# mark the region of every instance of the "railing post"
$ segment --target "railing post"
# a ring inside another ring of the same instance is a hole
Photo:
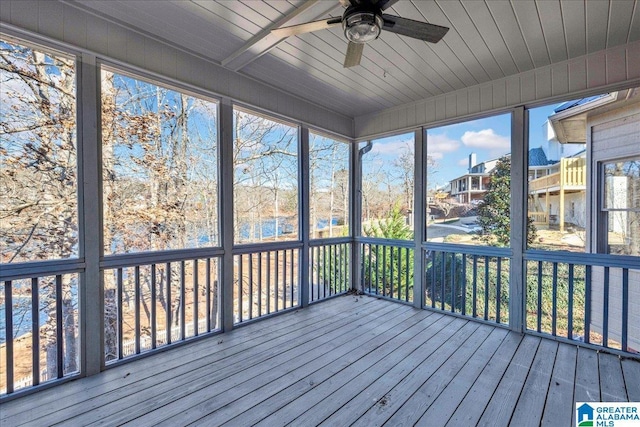
[[[305,126],[300,127],[300,156],[299,183],[300,195],[299,193],[300,207],[299,211],[300,217],[299,222],[300,238],[303,245],[301,251],[300,258],[299,277],[300,283],[299,302],[300,306],[305,307],[309,305],[309,297],[310,279],[309,275],[310,261],[309,251],[310,227],[310,170],[309,147],[309,129]]]
[[[102,198],[101,175],[102,171],[101,156],[101,137],[98,126],[101,106],[99,81],[100,77],[100,70],[94,55],[82,53],[79,70],[80,74],[80,101],[78,105],[78,139],[77,143],[78,157],[78,179],[80,254],[85,259],[86,269],[80,276],[81,283],[79,295],[80,353],[81,373],[88,376],[99,373],[104,365],[104,326],[103,317],[104,293],[100,268],[100,257],[102,253],[102,229],[101,214]]]
[[[423,142],[424,136],[424,132],[422,128],[414,130],[414,204],[413,208],[414,228],[414,266],[413,289],[413,303],[416,308],[423,308],[425,295],[425,272],[424,257],[422,251],[422,243],[425,238],[425,223],[426,205],[425,201],[426,193],[424,190],[425,186],[425,169],[427,164],[426,153]]]
[[[524,255],[527,245],[528,226],[527,209],[527,198],[528,140],[526,133],[528,116],[523,107],[516,107],[512,113],[511,148],[511,186],[510,219],[511,224],[510,237],[510,243],[512,254],[510,265],[509,290],[509,328],[515,331],[523,333],[525,324],[526,270]]]
[[[234,243],[233,227],[233,184],[234,180],[233,159],[233,106],[230,99],[225,98],[220,101],[220,117],[219,121],[221,130],[219,144],[221,189],[220,200],[222,201],[219,214],[221,219],[221,241],[224,252],[222,263],[220,294],[221,327],[223,331],[230,331],[234,324],[233,290],[234,276],[233,247]]]
[[[562,159],[560,167],[560,181],[559,188],[560,186],[559,201],[559,213],[558,217],[560,232],[564,232],[564,222],[565,200],[565,187],[567,184],[567,178],[568,172],[567,163],[567,159]]]
[[[351,289],[355,291],[364,291],[361,289],[362,279],[362,258],[358,238],[361,234],[362,224],[362,181],[361,183],[362,171],[361,160],[358,155],[359,151],[358,143],[353,142],[351,146],[350,157],[350,166],[351,170],[350,177],[350,190],[351,194],[350,201],[350,232],[353,237],[352,241],[351,260]]]

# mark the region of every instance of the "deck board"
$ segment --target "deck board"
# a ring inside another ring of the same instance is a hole
[[[449,358],[434,373],[427,369],[423,369],[420,375],[411,375],[394,387],[390,394],[392,398],[391,403],[383,406],[378,405],[371,407],[364,416],[359,419],[357,425],[363,426],[372,425],[382,425],[382,420],[376,420],[388,414],[389,418],[387,422],[391,425],[413,425],[420,420],[425,412],[452,380],[464,367],[475,353],[483,346],[494,349],[498,347],[507,332],[503,330],[495,329],[491,331],[486,328],[479,328],[465,344]],[[411,405],[405,405],[411,399],[415,403]],[[427,420],[423,418],[423,424],[428,424]]]
[[[557,353],[548,393],[542,421],[542,425],[555,425],[553,424],[568,426],[572,425],[573,414],[563,409],[574,406],[574,388],[577,347],[566,344],[560,344]]]
[[[531,366],[526,380],[517,402],[514,412],[510,420],[511,425],[526,426],[539,426],[539,421],[542,417],[557,352],[558,344],[550,340],[542,340],[536,353],[536,356]]]
[[[467,425],[475,425],[482,415],[500,381],[520,347],[523,337],[517,334],[510,334],[507,338],[507,342],[512,345],[505,348],[501,347],[502,351],[496,353],[468,392],[458,404],[457,408],[446,424],[449,427],[453,427]]]
[[[628,359],[623,359],[621,362],[622,367],[629,400],[635,402],[640,402],[640,364],[636,361]]]
[[[456,350],[464,344],[465,350],[472,346],[477,346],[485,336],[487,330],[478,332],[479,325],[474,322],[468,322],[426,358],[418,357],[406,358],[398,361],[396,365],[359,393],[344,406],[344,410],[335,411],[331,417],[327,418],[322,424],[327,426],[350,425],[355,422],[370,408],[383,411],[386,406],[397,399],[401,403],[408,398],[407,393],[417,388],[455,356]],[[403,390],[394,389],[399,386],[406,388]],[[427,342],[427,347],[431,344]]]
[[[51,415],[51,421],[60,417],[54,414],[64,409],[66,416],[70,416],[73,407],[77,405],[81,407],[91,400],[111,391],[120,389],[127,390],[133,385],[158,373],[158,366],[169,365],[184,358],[184,353],[177,348],[153,356],[153,363],[143,360],[137,361],[105,371],[98,375],[82,379],[81,383],[73,382],[73,386],[55,387],[55,393],[46,391],[27,396],[11,403],[11,412],[3,410],[0,416],[0,424],[13,425],[38,420],[46,424],[45,416]],[[245,353],[266,341],[277,338],[287,332],[291,334],[302,333],[311,325],[326,321],[326,317],[340,319],[348,315],[352,304],[344,297],[325,307],[327,314],[317,310],[298,310],[283,316],[275,317],[266,322],[257,322],[235,330],[230,333],[195,342],[188,345],[190,368],[195,368],[201,357],[211,357],[206,362],[211,363]],[[59,400],[74,402],[70,406],[62,408]],[[373,302],[373,299],[360,299],[362,307]],[[30,411],[36,404],[39,411]]]
[[[114,366],[95,376],[72,381],[1,404],[0,425],[39,425],[219,425],[302,426],[321,425],[392,426],[409,425],[508,425],[567,424],[575,422],[574,401],[640,400],[640,362],[528,335],[522,335],[497,327],[371,297],[344,296],[240,327],[229,333],[216,335],[125,364]]]
[[[203,405],[212,405],[218,400],[212,399],[237,384],[241,384],[249,378],[271,368],[278,360],[284,362],[297,354],[306,352],[317,346],[335,339],[342,333],[357,330],[357,321],[363,322],[370,318],[380,317],[386,320],[385,313],[407,309],[404,307],[373,303],[356,313],[333,322],[329,321],[320,325],[312,325],[293,338],[284,335],[264,344],[269,347],[261,351],[252,351],[247,353],[248,357],[241,355],[231,363],[224,361],[212,364],[203,363],[196,369],[189,369],[175,379],[171,373],[183,366],[177,365],[164,371],[161,382],[157,377],[138,385],[138,390],[144,398],[140,401],[122,400],[110,402],[89,413],[82,413],[72,421],[78,425],[87,425],[93,422],[107,422],[111,425],[123,423],[128,419],[143,417],[143,421],[150,425],[155,425],[174,414],[176,409],[188,419],[193,415],[193,410],[189,411],[191,402],[199,402]],[[211,395],[209,387],[214,387],[216,394]]]
[[[598,372],[598,353],[583,348],[579,348],[576,367],[575,393],[575,398],[576,402],[600,401],[600,386]]]
[[[492,396],[482,416],[478,422],[483,425],[509,425],[509,421],[513,413],[532,363],[540,343],[540,339],[530,336],[525,336],[519,348]]]
[[[611,354],[601,353],[598,356],[601,393],[602,400],[611,402],[620,401],[628,401],[626,389],[619,357]]]
[[[221,417],[225,419],[238,415],[237,409],[232,412],[228,406],[235,402],[249,402],[268,397],[269,393],[275,393],[291,385],[294,379],[319,369],[333,362],[342,354],[353,352],[370,338],[379,335],[412,315],[413,310],[409,307],[404,306],[379,316],[374,328],[354,337],[353,328],[362,329],[368,318],[361,319],[363,323],[355,322],[347,327],[338,329],[321,340],[312,340],[305,344],[306,348],[296,348],[291,357],[278,357],[260,366],[251,367],[238,378],[230,378],[221,383],[211,385],[197,392],[203,397],[194,396],[197,401],[204,401],[179,413],[153,424],[159,426],[171,426],[181,422],[197,422],[207,424],[209,418],[217,419]],[[247,396],[253,393],[252,400]],[[145,419],[149,419],[148,414]]]
[[[252,425],[262,420],[292,401],[310,391],[328,379],[337,374],[356,363],[361,363],[364,367],[363,358],[368,358],[373,351],[380,357],[384,357],[391,351],[421,333],[430,325],[443,316],[434,314],[426,316],[419,312],[397,324],[389,325],[388,329],[376,337],[367,340],[364,344],[354,341],[352,346],[353,350],[344,352],[340,349],[333,350],[339,353],[335,359],[326,360],[327,364],[314,371],[303,372],[306,376],[300,375],[300,379],[279,390],[275,390],[270,387],[266,390],[261,389],[252,391],[252,394],[257,393],[256,398],[249,398],[236,401],[217,413],[229,419],[228,425]],[[373,362],[371,358],[369,365]]]
[[[318,425],[333,416],[334,422],[338,418],[350,418],[350,411],[361,411],[361,405],[371,401],[380,399],[386,390],[393,381],[400,380],[414,367],[430,357],[443,346],[450,344],[460,332],[464,338],[478,325],[468,326],[470,322],[460,319],[456,319],[432,337],[424,342],[421,346],[408,356],[402,356],[394,352],[386,358],[386,363],[373,369],[359,373],[359,375],[332,394],[326,396],[323,400],[294,420],[292,424],[301,426]],[[341,422],[333,425],[346,425]],[[464,327],[468,328],[461,332]]]
[[[384,371],[391,368],[395,359],[409,357],[423,344],[454,323],[457,324],[444,334],[451,333],[462,324],[460,320],[452,317],[439,315],[441,317],[431,324],[418,335],[412,337],[404,343],[396,342],[397,347],[381,352],[372,352],[325,381],[317,385],[307,393],[282,407],[256,424],[264,427],[280,425],[285,425],[291,422],[327,397],[332,395],[365,372],[374,371]]]
[[[491,369],[489,365],[492,359],[498,355],[503,356],[507,354],[513,355],[520,341],[520,337],[515,334],[510,334],[504,330],[496,328],[491,334],[497,339],[502,332],[503,337],[500,343],[496,343],[489,338],[483,344],[473,356],[447,386],[418,421],[418,425],[428,424],[434,427],[443,427],[454,413],[463,399],[478,379],[482,373]]]

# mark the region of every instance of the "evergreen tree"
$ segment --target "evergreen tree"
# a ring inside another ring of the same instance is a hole
[[[373,250],[373,246],[369,246],[370,254],[363,257],[363,287],[371,292],[391,295],[392,288],[396,299],[412,299],[413,280],[414,252],[405,248],[388,245],[383,245]],[[366,236],[396,240],[412,240],[414,236],[413,230],[407,225],[400,204],[396,203],[386,219],[382,219],[374,223],[369,227],[365,227],[364,231]]]
[[[502,157],[497,163],[491,174],[488,190],[483,200],[478,209],[478,222],[482,229],[482,233],[481,240],[487,243],[496,243],[500,246],[509,246],[510,238],[510,193],[511,189],[510,176],[510,157]],[[530,245],[535,238],[536,230],[531,219],[527,219],[527,241]]]

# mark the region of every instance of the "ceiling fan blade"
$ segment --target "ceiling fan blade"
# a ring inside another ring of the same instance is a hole
[[[357,43],[349,42],[344,62],[343,67],[348,68],[359,65],[360,63],[363,51],[365,45],[361,43]]]
[[[396,3],[399,1],[397,0],[378,0],[376,4],[383,11],[391,7]]]
[[[422,22],[387,14],[383,14],[384,25],[383,26],[384,30],[390,31],[398,34],[433,43],[436,43],[442,39],[444,35],[448,32],[449,28],[433,24]]]
[[[285,37],[331,28],[335,26],[340,25],[342,21],[341,17],[334,18],[321,20],[275,29],[270,32],[280,37]]]

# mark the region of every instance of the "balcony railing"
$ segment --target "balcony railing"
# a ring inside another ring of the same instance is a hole
[[[187,251],[177,251],[171,254],[120,255],[106,258],[103,264],[105,345],[105,363],[111,363],[162,347],[219,330],[219,255],[202,257],[195,257]]]
[[[300,305],[299,272],[301,244],[297,242],[282,242],[278,243],[246,246],[235,250],[234,259],[234,323],[241,323],[296,307]]]
[[[582,187],[586,188],[586,158],[562,158],[560,164],[560,171],[529,181],[529,193],[536,193],[548,190],[552,191],[564,189],[568,187],[574,189]]]
[[[548,224],[548,220],[549,220],[548,216],[546,212],[534,212],[530,211],[529,213],[528,211],[528,215],[532,220],[534,225],[537,225]]]
[[[350,272],[351,260],[351,243],[349,238],[342,239],[315,240],[310,243],[309,290],[309,301],[313,302],[322,300],[332,296],[344,293],[351,289],[351,276]]]
[[[414,271],[413,273],[414,257],[413,241],[393,241],[378,239],[372,239],[362,238],[360,245],[362,263],[361,272],[361,289],[367,294],[376,295],[403,302],[413,302]]]
[[[596,254],[582,254],[536,251],[529,251],[525,255],[527,263],[526,310],[526,326],[529,331],[573,343],[577,341],[593,346],[611,349],[633,354],[640,352],[640,324],[633,320],[640,318],[640,268],[630,268],[637,260],[627,257]]]
[[[79,274],[84,271],[84,263],[81,259],[22,264],[4,265],[0,277],[0,305],[3,327],[0,331],[0,364],[2,371],[0,382],[0,394],[9,394],[21,389],[72,376],[79,372],[79,341],[78,288]]]
[[[498,324],[509,324],[509,282],[510,250],[502,248],[467,246],[429,243],[424,247],[425,259],[425,307]]]
[[[101,264],[104,286],[105,362],[111,364],[220,331],[222,250],[218,249],[105,257]],[[634,320],[640,318],[640,270],[635,257],[538,251],[527,251],[524,256],[526,268],[521,316],[527,333],[628,355],[637,355],[640,348],[640,325]],[[512,259],[511,249],[424,242],[419,260],[415,259],[414,242],[359,237],[355,246],[359,252],[361,289],[368,294],[405,303],[413,303],[415,283],[423,283],[424,308],[505,326],[513,323],[510,279]],[[2,395],[79,374],[80,330],[78,303],[79,281],[85,268],[83,260],[71,260],[3,266],[0,287],[5,328],[0,336],[3,372],[0,385]],[[303,246],[301,242],[277,242],[234,248],[233,311],[237,324],[299,307],[302,302],[300,279],[305,276],[300,265]],[[353,243],[349,238],[311,240],[309,247],[308,302],[319,301],[351,290]],[[414,282],[414,270],[417,260],[424,266],[422,279]]]

